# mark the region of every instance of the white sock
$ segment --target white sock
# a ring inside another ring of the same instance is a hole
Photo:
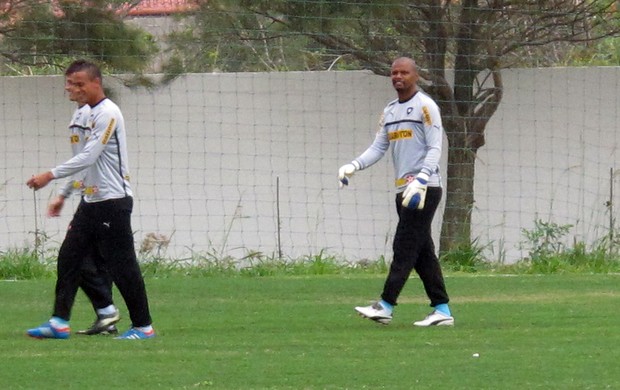
[[[54,328],[59,328],[66,327],[69,325],[69,321],[63,319],[59,317],[51,317],[51,320],[50,318],[49,322]]]
[[[100,308],[96,310],[97,314],[102,315],[109,315],[114,314],[117,310],[115,306],[115,305],[112,304],[104,308]]]

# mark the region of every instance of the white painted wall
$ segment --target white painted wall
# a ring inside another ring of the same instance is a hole
[[[188,75],[163,88],[151,91],[126,89],[110,78],[106,79],[124,113],[129,135],[132,181],[136,194],[134,227],[137,247],[151,231],[172,237],[167,254],[182,259],[198,254],[224,254],[239,258],[255,250],[269,255],[278,253],[278,208],[282,253],[293,258],[325,252],[349,262],[391,255],[391,238],[396,223],[392,170],[388,156],[371,168],[355,175],[348,189],[338,190],[336,175],[338,167],[364,150],[372,141],[378,116],[385,104],[395,96],[388,79],[365,72],[290,72]],[[591,242],[605,234],[610,221],[605,204],[609,199],[609,169],[615,167],[619,113],[620,68],[505,70],[505,98],[487,128],[487,144],[480,150],[475,182],[476,204],[473,213],[474,235],[489,246],[486,254],[493,260],[513,261],[520,257],[521,229],[532,229],[536,218],[575,225],[569,238]],[[33,245],[35,225],[35,196],[24,184],[29,176],[71,157],[66,128],[73,106],[63,94],[63,77],[5,77],[0,79],[0,250]],[[58,248],[75,204],[69,204],[61,218],[44,218],[45,205],[60,184],[54,184],[36,193],[36,224],[49,238],[46,248]],[[441,218],[438,214],[434,231],[437,243]]]

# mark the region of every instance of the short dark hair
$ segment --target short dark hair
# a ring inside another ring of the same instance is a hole
[[[72,63],[68,67],[65,72],[65,76],[68,76],[74,73],[82,71],[86,72],[90,76],[91,80],[97,78],[102,79],[102,75],[100,70],[98,66],[90,61],[84,60],[77,60]]]

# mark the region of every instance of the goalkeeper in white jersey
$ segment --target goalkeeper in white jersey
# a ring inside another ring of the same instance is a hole
[[[65,339],[70,336],[69,320],[77,291],[85,256],[95,252],[94,258],[98,266],[106,269],[125,301],[132,324],[130,329],[117,338],[122,339],[149,339],[155,337],[144,283],[136,256],[131,225],[131,215],[133,208],[133,195],[129,180],[128,157],[124,119],[118,106],[106,97],[103,89],[101,72],[95,64],[80,60],[72,63],[65,73],[66,81],[75,88],[80,100],[90,106],[89,126],[91,133],[82,150],[72,158],[50,170],[34,176],[27,181],[28,186],[36,190],[44,187],[52,180],[83,173],[80,186],[83,197],[74,215],[58,255],[57,276],[53,314],[49,321],[36,328],[29,329],[27,333],[30,337]]]
[[[393,242],[393,258],[380,300],[372,305],[354,308],[361,316],[383,324],[390,323],[397,300],[412,270],[416,271],[422,282],[433,310],[425,319],[413,323],[417,326],[455,325],[448,305],[449,299],[431,234],[431,224],[442,195],[439,161],[441,155],[443,131],[439,108],[429,96],[417,89],[418,74],[414,60],[403,57],[395,60],[391,68],[391,81],[399,97],[385,107],[375,139],[368,149],[350,163],[341,167],[339,171],[340,186],[347,185],[350,178],[356,171],[366,169],[381,159],[387,151],[391,150],[394,167],[396,194],[396,207],[399,218]]]

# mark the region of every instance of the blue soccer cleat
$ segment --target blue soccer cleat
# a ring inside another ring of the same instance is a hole
[[[115,338],[115,339],[138,340],[146,339],[150,339],[155,337],[155,333],[153,329],[147,332],[144,332],[134,327],[133,327],[121,335]]]
[[[67,325],[63,325],[55,326],[49,321],[39,326],[39,327],[27,330],[27,335],[34,338],[41,339],[49,338],[52,339],[68,339],[70,335],[70,327]]]

